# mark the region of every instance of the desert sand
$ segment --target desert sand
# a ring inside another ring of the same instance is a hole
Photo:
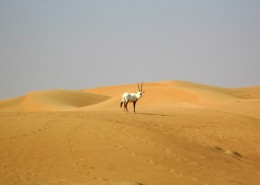
[[[260,185],[260,86],[240,88],[225,88],[180,81],[162,81],[164,82],[144,83],[145,95],[137,102],[136,113],[134,115],[132,104],[129,104],[129,113],[124,113],[119,105],[122,93],[136,91],[137,84],[100,87],[75,91],[69,90],[55,90],[31,92],[23,96],[4,100],[0,100],[0,185],[7,185],[194,185]]]

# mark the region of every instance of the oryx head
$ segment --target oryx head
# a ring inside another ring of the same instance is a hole
[[[137,94],[138,98],[142,97],[142,95],[145,91],[142,90],[143,83],[142,81],[141,85],[140,87],[138,82],[137,85],[138,85],[138,89]]]

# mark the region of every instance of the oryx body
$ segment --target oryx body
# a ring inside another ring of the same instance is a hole
[[[135,110],[136,102],[141,98],[143,93],[145,92],[143,90],[142,92],[142,87],[143,83],[142,82],[141,87],[140,89],[139,84],[138,85],[138,91],[135,93],[127,93],[127,92],[122,95],[122,99],[120,105],[121,108],[124,103],[124,111],[126,110],[128,113],[128,109],[127,106],[129,102],[132,102],[133,103],[134,111],[135,113]]]

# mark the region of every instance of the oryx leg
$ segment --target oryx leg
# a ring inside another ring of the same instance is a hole
[[[127,111],[128,112],[127,104],[128,106],[128,101],[125,101],[124,104],[124,112],[126,108]]]
[[[135,110],[136,102],[133,102],[134,111],[135,113]]]

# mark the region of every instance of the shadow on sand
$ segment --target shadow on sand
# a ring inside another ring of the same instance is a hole
[[[138,114],[143,115],[158,116],[174,116],[172,115],[163,114],[155,113],[151,113],[150,113],[139,112],[134,114]]]

